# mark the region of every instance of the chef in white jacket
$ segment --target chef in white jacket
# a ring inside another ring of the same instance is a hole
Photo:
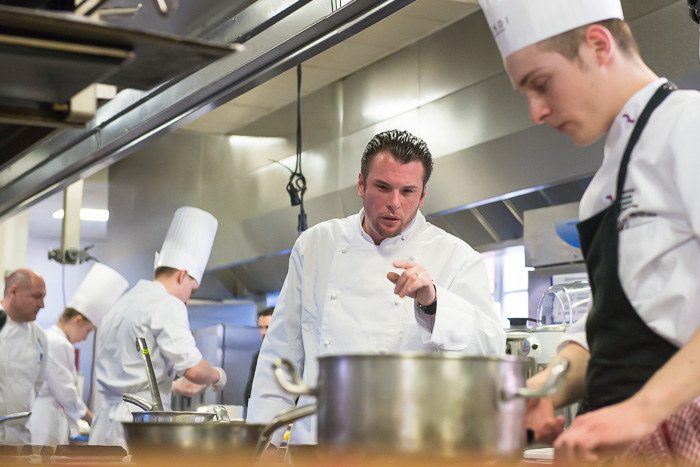
[[[143,356],[136,350],[136,337],[145,337],[165,410],[170,410],[172,381],[179,375],[204,388],[209,385],[215,390],[222,390],[226,383],[226,375],[222,368],[212,367],[203,359],[190,330],[186,305],[190,297],[198,288],[208,261],[218,225],[216,218],[206,211],[192,207],[181,207],[176,211],[160,252],[155,254],[155,281],[141,280],[118,300],[104,320],[99,330],[95,369],[98,390],[104,396],[105,404],[97,410],[90,435],[89,444],[126,446],[122,422],[132,420],[131,412],[142,409],[122,401],[122,393],[130,393],[150,401],[151,397]]]
[[[43,381],[46,365],[47,339],[44,331],[35,321],[39,310],[43,308],[46,289],[43,278],[34,271],[27,269],[19,269],[5,278],[5,288],[0,310],[0,323],[4,322],[0,330],[0,415],[30,411],[38,391]],[[0,424],[0,444],[29,444],[31,440],[26,418]]]
[[[32,408],[32,414],[29,420],[29,426],[33,445],[55,446],[69,443],[70,426],[82,419],[92,422],[92,414],[82,400],[78,386],[78,376],[75,364],[75,349],[72,344],[85,340],[93,329],[100,326],[103,316],[128,287],[128,281],[116,271],[102,263],[96,263],[90,270],[83,280],[57,323],[47,330],[48,358],[45,379]]]
[[[700,193],[696,122],[700,119],[700,92],[679,90],[664,78],[660,78],[645,64],[624,17],[620,0],[588,0],[579,3],[556,0],[479,0],[515,90],[526,95],[533,123],[546,123],[569,136],[578,145],[588,145],[607,133],[603,162],[583,196],[580,205],[579,236],[592,287],[592,304],[588,313],[569,332],[560,354],[572,363],[564,392],[530,407],[530,424],[542,435],[552,438],[561,432],[563,421],[554,419],[552,409],[581,399],[582,414],[554,442],[556,460],[565,463],[599,461],[618,454],[658,465],[700,465],[700,367],[700,314],[697,309],[700,298]],[[528,380],[530,386],[538,386],[548,376],[546,371]]]
[[[377,134],[364,151],[357,187],[364,207],[358,214],[323,222],[309,229],[298,238],[291,253],[288,272],[260,353],[249,405],[247,422],[265,423],[278,413],[295,405],[294,398],[278,387],[270,366],[276,357],[288,358],[302,373],[304,382],[311,387],[317,384],[317,356],[330,354],[379,353],[406,351],[455,351],[477,355],[502,355],[505,350],[505,335],[491,297],[485,264],[481,256],[463,241],[428,223],[418,209],[423,203],[433,166],[431,155],[424,141],[404,131],[393,130]],[[313,444],[317,440],[315,416],[295,421],[290,444]],[[309,397],[303,396],[297,401],[300,406],[310,402]],[[271,441],[277,446],[282,438],[279,431]]]

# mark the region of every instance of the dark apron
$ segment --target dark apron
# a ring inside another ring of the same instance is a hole
[[[586,376],[584,397],[578,413],[594,410],[626,400],[634,394],[650,379],[653,374],[671,358],[678,348],[651,330],[639,316],[626,296],[618,277],[619,233],[618,221],[624,184],[630,156],[652,112],[676,87],[671,83],[666,83],[658,89],[641,114],[630,137],[619,168],[615,199],[611,206],[593,217],[578,224],[578,230],[592,291],[593,303],[586,322],[586,333],[591,355]]]

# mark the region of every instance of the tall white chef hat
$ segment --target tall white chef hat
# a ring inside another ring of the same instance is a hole
[[[504,59],[514,52],[533,44],[585,25],[609,19],[624,19],[620,0],[478,0],[484,13],[488,24],[495,39],[501,55]]]
[[[161,267],[168,267],[180,270],[187,270],[189,275],[200,284],[205,269],[209,259],[218,225],[217,219],[206,211],[192,207],[181,207],[176,211],[172,222],[167,233],[160,252],[155,255],[154,269]]]
[[[68,304],[68,308],[73,308],[79,312],[92,322],[95,326],[99,326],[102,319],[111,306],[115,303],[128,287],[128,281],[112,268],[100,263],[95,263],[83,280]]]

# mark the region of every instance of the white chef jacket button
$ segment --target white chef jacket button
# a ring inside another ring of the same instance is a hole
[[[409,261],[415,261],[415,257],[412,255],[410,256],[409,257]]]
[[[395,300],[394,298],[394,305],[396,306],[400,305],[401,302],[400,299],[396,298]]]
[[[330,300],[335,300],[339,298],[339,295],[336,293],[332,293],[330,297],[332,299]]]
[[[379,353],[382,354],[388,353],[387,352],[387,347],[385,346],[381,346],[379,349]]]
[[[341,250],[342,253],[345,254],[350,250],[346,247],[343,247]]]
[[[331,343],[331,341],[329,340],[324,340],[323,342],[324,346],[328,347]]]

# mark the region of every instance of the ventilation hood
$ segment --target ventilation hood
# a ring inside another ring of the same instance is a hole
[[[142,7],[133,21],[118,19],[119,27],[68,14],[24,8],[1,7],[0,57],[23,70],[21,74],[6,72],[0,74],[0,109],[4,116],[0,121],[0,221],[60,190],[77,180],[95,173],[149,143],[154,138],[177,129],[222,104],[337,43],[409,4],[413,0],[269,0],[247,1],[199,0],[195,2],[180,2],[185,10],[182,14],[156,20],[141,12],[153,10],[152,4]],[[119,93],[105,103],[93,96],[94,116],[71,114],[76,93],[95,82],[114,85]],[[128,7],[127,1],[98,2],[105,8]],[[245,48],[232,55],[233,43],[243,43]],[[161,35],[146,30],[156,28],[177,35]]]

